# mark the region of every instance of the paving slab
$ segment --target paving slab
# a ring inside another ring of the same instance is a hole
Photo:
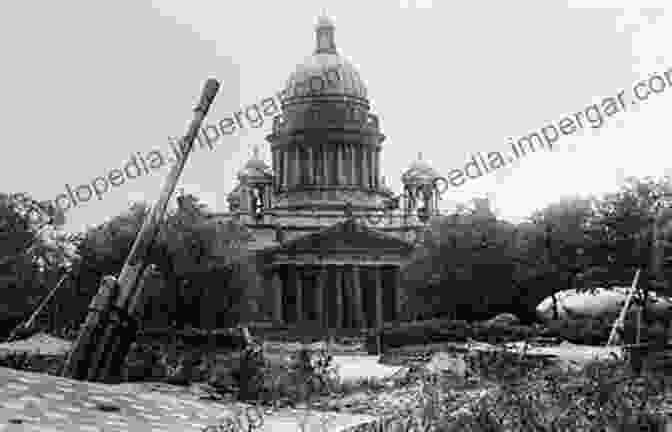
[[[236,410],[248,410],[252,415],[254,408],[248,405],[231,403],[227,404],[205,401],[179,387],[146,383],[129,383],[114,385],[85,382],[44,374],[0,368],[0,432],[29,431],[63,431],[106,432],[125,431],[178,432],[217,431],[216,426],[235,416]],[[264,432],[294,432],[302,430],[309,431],[334,431],[372,430],[377,418],[371,416],[287,409],[263,414],[263,424],[256,430]]]

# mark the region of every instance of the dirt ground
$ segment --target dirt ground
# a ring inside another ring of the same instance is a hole
[[[0,368],[0,430],[72,430],[93,431],[112,430],[201,431],[208,425],[218,424],[224,416],[230,416],[236,405],[232,402],[216,403],[202,399],[207,394],[198,384],[187,388],[154,383],[125,384],[116,386],[79,382],[53,376]],[[331,416],[331,430],[342,430],[354,422],[370,422],[377,418],[389,416],[412,415],[420,406],[421,384],[416,382],[399,385],[398,380],[414,366],[426,362],[434,351],[454,352],[455,347],[472,350],[490,350],[496,347],[483,343],[465,344],[440,344],[405,348],[382,359],[364,354],[362,346],[334,344],[330,348],[343,380],[354,381],[364,378],[375,378],[386,383],[377,389],[368,389],[347,395],[316,398],[308,410]],[[578,345],[565,342],[552,346],[533,345],[526,347],[529,354],[552,356],[564,367],[579,367],[595,359],[603,359],[622,355],[621,349]],[[443,410],[456,411],[470,402],[478,400],[491,390],[486,383],[463,383],[441,394]],[[28,340],[18,341],[11,345],[0,345],[0,353],[8,350],[38,352],[52,354],[67,352],[71,343],[46,335],[37,335]],[[299,430],[297,422],[306,421],[306,407],[296,409],[264,409],[264,415],[274,430]],[[266,354],[284,362],[303,345],[273,342],[265,344]],[[510,349],[522,350],[524,343],[507,344]],[[312,348],[324,348],[319,343]],[[319,421],[317,415],[311,422]]]

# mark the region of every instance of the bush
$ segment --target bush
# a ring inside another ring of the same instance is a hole
[[[460,404],[459,410],[451,409],[444,411],[422,412],[417,418],[425,430],[468,431],[567,431],[571,430],[630,431],[638,430],[663,431],[666,425],[666,419],[663,414],[671,383],[664,376],[647,373],[641,375],[633,374],[626,363],[621,360],[599,361],[591,362],[580,370],[564,371],[558,368],[549,368],[505,349],[487,353],[472,353],[466,358],[470,369],[480,377],[492,382],[496,385],[481,396]],[[431,392],[442,389],[435,384],[427,382]]]
[[[544,332],[544,336],[550,336],[562,338],[576,344],[595,345],[604,345],[608,340],[613,324],[614,320],[610,318],[585,318],[581,319],[577,319],[558,321],[548,323],[548,330]],[[664,342],[666,338],[666,330],[663,324],[659,322],[652,322],[650,323],[642,322],[641,334],[641,342]],[[636,339],[636,325],[634,317],[630,316],[625,321],[623,336],[624,343],[629,344],[635,343]]]
[[[420,322],[409,322],[383,329],[383,348],[395,348],[407,345],[420,345],[445,342],[465,342],[469,339],[492,343],[510,342],[523,340],[540,335],[540,330],[534,326],[512,325],[501,323],[480,322],[471,324],[460,320],[436,319]]]
[[[611,329],[611,325],[605,320],[588,318],[584,319],[578,319],[549,322],[548,327],[549,331],[544,334],[547,336],[558,337],[569,341],[576,344],[593,345],[602,345],[607,342]]]
[[[3,355],[0,359],[0,366],[17,370],[54,374],[58,374],[63,366],[65,359],[63,356],[49,355],[43,355],[39,353],[23,352],[11,352]]]
[[[239,369],[233,371],[233,377],[237,382],[239,390],[239,398],[244,401],[260,399],[261,394],[264,390],[264,376],[266,369],[266,364],[264,359],[262,346],[259,344],[252,344],[244,349],[239,365]]]
[[[0,367],[10,368],[17,370],[30,370],[30,354],[26,352],[17,352],[13,353],[7,353],[4,357],[0,358]]]

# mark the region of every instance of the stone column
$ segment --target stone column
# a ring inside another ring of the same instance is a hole
[[[368,168],[367,164],[368,162],[367,151],[366,147],[361,147],[361,158],[360,162],[361,166],[361,176],[360,183],[362,187],[367,188],[368,184]]]
[[[291,157],[290,161],[291,167],[291,178],[292,176],[291,185],[298,185],[299,173],[298,147],[294,146],[291,151]]]
[[[286,189],[289,183],[289,177],[288,173],[289,169],[288,156],[289,156],[288,151],[285,147],[282,151],[283,153],[281,159],[283,165],[282,172],[282,179],[283,189]]]
[[[276,150],[276,156],[277,163],[275,167],[274,166],[275,173],[277,177],[277,183],[278,189],[281,189],[283,185],[283,177],[282,154],[280,150]]]
[[[380,182],[379,161],[379,154],[378,150],[374,147],[373,153],[374,161],[373,159],[374,169],[374,185],[376,189],[380,189]]]
[[[348,185],[352,185],[353,175],[352,166],[353,160],[352,145],[346,142],[345,147],[347,156],[346,161],[347,165],[346,170],[347,181]]]
[[[317,153],[317,156],[320,160],[319,165],[320,169],[319,173],[320,175],[317,180],[317,183],[323,185],[324,183],[324,148],[323,144],[318,146],[319,149]]]
[[[370,187],[369,172],[369,159],[368,148],[363,148],[362,155],[363,156],[362,161],[362,173],[363,179],[362,183],[365,189]]]
[[[328,323],[325,318],[323,304],[324,306],[324,293],[327,274],[325,265],[320,270],[317,282],[315,294],[315,309],[320,325],[324,327],[328,327]]]
[[[343,173],[343,166],[341,162],[341,145],[339,144],[335,144],[334,147],[334,157],[336,160],[336,184],[340,184],[341,182],[341,177]]]
[[[380,150],[376,147],[375,154],[375,162],[376,180],[376,184],[379,189],[381,187],[382,175],[380,167],[380,161],[381,155]]]
[[[304,317],[303,312],[303,296],[302,277],[301,272],[299,267],[295,266],[294,271],[296,291],[296,309],[297,323],[302,321]]]
[[[376,311],[375,316],[376,328],[381,329],[384,321],[383,318],[383,303],[382,280],[382,266],[377,266],[375,273],[375,307]]]
[[[341,184],[346,185],[348,184],[347,159],[347,143],[341,143],[340,148],[341,160],[340,158],[341,166]]]
[[[336,299],[335,310],[335,319],[334,328],[342,328],[343,324],[343,271],[341,266],[336,269],[335,288]]]
[[[323,145],[324,150],[322,153],[323,160],[324,166],[324,185],[328,185],[331,184],[331,168],[329,165],[330,157],[329,159],[329,154],[330,150],[329,146],[325,144],[324,147]]]
[[[344,180],[343,180],[345,185],[349,185],[350,181],[349,176],[350,176],[348,166],[349,168],[349,162],[350,158],[349,151],[349,147],[347,143],[343,143],[343,174]]]
[[[375,151],[373,148],[369,149],[369,153],[370,159],[369,158],[370,176],[370,180],[371,188],[374,189],[376,188],[375,173]]]
[[[401,320],[402,308],[403,290],[401,272],[401,267],[395,267],[395,293],[394,297],[395,305],[394,304],[395,315],[394,320]]]
[[[363,317],[363,305],[362,296],[360,267],[358,265],[354,265],[352,269],[353,292],[354,324],[355,328],[364,328]]]
[[[359,173],[357,170],[357,162],[359,155],[357,150],[358,150],[356,145],[352,145],[352,164],[351,162],[352,169],[352,182],[355,186],[359,184]]]
[[[361,162],[362,166],[362,179],[361,183],[364,188],[368,188],[369,186],[369,181],[368,172],[369,174],[368,163],[369,159],[368,154],[368,150],[366,147],[362,147],[362,158]]]
[[[301,175],[302,177],[301,165],[302,165],[300,148],[297,145],[295,148],[294,157],[295,167],[294,184],[297,185],[301,183]]]
[[[274,319],[277,321],[283,321],[283,290],[282,281],[279,272],[275,270],[272,277],[272,290],[274,298]]]
[[[287,185],[289,186],[293,185],[294,179],[294,175],[293,150],[288,145],[286,152],[285,151],[287,170]]]
[[[310,184],[314,184],[314,171],[315,167],[313,154],[313,150],[312,146],[308,148],[308,165],[307,169],[308,173],[308,183]]]
[[[343,314],[343,320],[342,318],[344,328],[351,328],[353,320],[352,317],[353,313],[352,304],[352,282],[351,277],[350,266],[342,266],[342,270],[343,302],[343,308],[342,306]]]
[[[273,180],[273,186],[274,190],[278,190],[278,184],[279,184],[277,176],[278,174],[278,152],[274,149],[272,152],[272,168],[275,174]]]

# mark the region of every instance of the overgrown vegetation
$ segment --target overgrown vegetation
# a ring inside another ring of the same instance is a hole
[[[387,325],[383,332],[382,344],[386,348],[390,348],[446,342],[463,342],[473,340],[495,344],[500,343],[521,341],[538,338],[553,338],[583,345],[603,345],[607,342],[615,317],[600,317],[598,318],[581,318],[553,321],[546,324],[521,325],[500,323],[478,322],[469,323],[461,320],[438,319]],[[666,336],[666,329],[657,322],[642,322],[640,337],[642,342],[663,342]],[[624,343],[634,343],[636,336],[636,322],[634,316],[629,315],[625,323]]]
[[[672,237],[665,223],[653,224],[660,209],[668,207],[672,189],[670,179],[629,179],[619,191],[590,199],[567,198],[533,214],[528,222],[513,224],[498,219],[492,212],[463,211],[434,221],[430,234],[403,278],[407,297],[403,306],[409,322],[387,326],[382,334],[385,348],[475,340],[494,344],[539,338],[556,338],[582,344],[604,344],[613,319],[578,318],[535,325],[534,309],[540,300],[562,289],[628,284],[636,268],[642,268],[641,286],[672,295],[665,269],[656,266],[654,240]],[[60,232],[64,217],[25,194],[0,194],[0,288],[6,309],[0,311],[5,333],[28,315],[64,271],[72,275],[37,326],[53,330],[76,329],[103,275],[118,273],[148,208],[144,203],[133,205],[128,211],[78,236]],[[150,288],[144,323],[149,327],[218,328],[267,317],[270,310],[261,290],[254,261],[243,252],[249,234],[238,225],[213,223],[196,197],[182,196],[178,208],[171,210],[148,260],[162,270]],[[652,374],[635,377],[618,361],[596,364],[580,372],[563,372],[527,363],[504,350],[482,358],[466,357],[478,378],[498,386],[461,418],[464,430],[497,430],[508,427],[517,430],[579,430],[590,422],[624,428],[655,415],[663,387]],[[280,404],[301,404],[321,395],[337,395],[369,389],[382,389],[381,382],[340,383],[326,352],[300,351],[293,362],[270,361],[262,354],[262,344],[215,354],[217,343],[195,333],[193,343],[174,341],[139,342],[127,361],[128,380],[163,380],[177,384],[206,380],[220,392],[234,392],[241,400]],[[437,413],[450,402],[453,387],[439,377],[424,377],[422,400],[443,399],[426,412]],[[323,329],[308,327],[300,332],[295,328],[278,329],[269,339],[315,343]],[[665,339],[664,325],[644,317],[643,341],[660,341]],[[4,358],[2,365],[31,371],[42,367],[26,354]],[[521,322],[502,324],[484,322],[500,311],[515,313]],[[635,341],[631,319],[625,325],[625,343]],[[449,426],[446,414],[435,423]],[[415,318],[437,318],[410,323]],[[510,417],[495,415],[506,410]],[[349,337],[362,337],[356,330]],[[223,290],[221,280],[229,282]]]
[[[388,430],[400,430],[497,432],[502,431],[538,432],[573,431],[631,431],[638,430],[663,431],[667,420],[663,411],[665,400],[671,389],[672,379],[646,371],[643,375],[634,374],[624,360],[616,358],[605,361],[594,361],[577,370],[566,370],[526,357],[525,352],[513,352],[501,347],[493,352],[468,355],[465,360],[484,392],[464,402],[464,386],[458,385],[450,375],[424,372],[413,377],[417,390],[413,407],[392,417],[378,419],[378,423],[387,425]],[[376,426],[370,425],[370,430],[377,430]]]
[[[409,319],[443,317],[468,321],[485,320],[499,313],[514,313],[525,325],[536,321],[535,308],[541,300],[561,290],[573,288],[581,290],[594,287],[629,286],[636,269],[642,269],[641,286],[670,296],[669,276],[654,257],[653,238],[663,239],[669,237],[669,211],[660,221],[658,230],[654,229],[654,222],[662,209],[669,207],[672,188],[669,178],[629,178],[618,191],[590,198],[568,197],[535,212],[527,221],[515,224],[497,218],[492,210],[462,212],[436,218],[432,225],[431,234],[404,275],[404,286],[409,294],[405,310]]]
[[[465,379],[457,379],[451,373],[434,373],[422,368],[413,368],[406,381],[397,383],[405,388],[418,388],[413,406],[393,418],[380,419],[381,423],[401,423],[405,430],[440,431],[595,431],[663,430],[665,398],[671,395],[672,376],[648,368],[640,375],[633,373],[623,358],[592,362],[581,369],[562,369],[547,360],[528,356],[526,350],[512,351],[501,344],[493,351],[452,350],[452,355],[465,359],[468,373]],[[325,349],[304,347],[295,353],[291,361],[273,359],[263,354],[263,344],[255,343],[240,351],[234,350],[229,353],[237,358],[224,369],[217,370],[206,352],[181,345],[148,345],[135,347],[135,361],[142,364],[140,352],[146,356],[143,364],[135,366],[138,379],[149,380],[153,378],[176,384],[188,384],[192,381],[209,381],[216,391],[234,395],[239,400],[258,405],[308,407],[320,397],[339,398],[358,392],[385,392],[390,388],[376,380],[363,380],[353,383],[343,383],[333,365],[333,359]],[[4,357],[2,366],[35,371],[28,354]],[[219,373],[226,373],[231,379],[227,385],[218,386]],[[416,356],[426,361],[429,357],[418,352]],[[465,399],[465,394],[471,391],[476,395]],[[263,417],[258,408],[255,415]],[[440,351],[451,351],[446,346]]]
[[[663,376],[646,373],[640,376],[632,373],[624,361],[615,359],[610,361],[595,361],[576,372],[550,368],[531,368],[509,363],[508,367],[501,369],[503,374],[497,380],[500,384],[497,391],[491,392],[456,418],[451,430],[479,431],[484,430],[500,431],[509,430],[523,431],[600,430],[643,430],[662,430],[666,420],[662,414],[663,398],[670,389],[670,381]],[[652,429],[631,429],[648,424]],[[503,360],[497,356],[491,360],[494,364]]]
[[[490,209],[476,211],[462,210],[454,215],[438,217],[432,222],[429,235],[403,276],[407,296],[403,308],[408,319],[442,317],[472,322],[487,319],[500,312],[514,313],[526,325],[536,320],[534,309],[542,299],[560,290],[629,283],[636,268],[642,268],[641,286],[670,294],[665,272],[652,267],[653,237],[667,237],[666,224],[661,222],[656,232],[653,222],[661,208],[667,208],[672,187],[669,179],[629,178],[619,191],[592,198],[566,198],[532,214],[529,221],[514,224],[498,219]],[[41,329],[53,330],[76,326],[83,318],[92,296],[98,288],[102,276],[118,273],[147,210],[147,204],[138,203],[105,223],[76,235],[58,232],[64,218],[24,194],[0,195],[0,290],[7,306],[5,311],[0,310],[0,319],[10,328],[27,315],[66,269],[72,273],[39,323]],[[149,327],[184,326],[215,328],[234,326],[237,322],[264,319],[271,314],[272,307],[260,288],[255,259],[246,256],[244,245],[251,235],[237,223],[216,223],[194,195],[179,196],[179,206],[170,210],[147,263],[158,265],[160,273],[148,291],[149,299],[143,320]],[[40,231],[45,222],[48,229]],[[228,282],[223,290],[222,281]]]

